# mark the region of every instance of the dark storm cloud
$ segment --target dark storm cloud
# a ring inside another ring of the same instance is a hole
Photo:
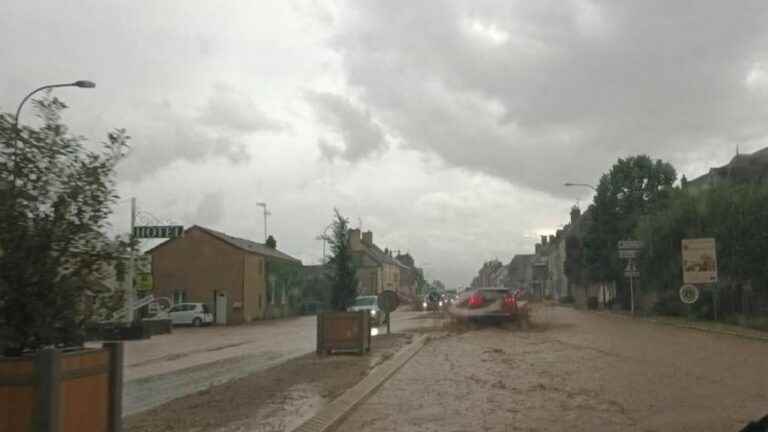
[[[341,54],[348,81],[373,114],[407,145],[437,153],[450,163],[489,173],[526,186],[556,194],[563,194],[562,181],[594,181],[617,157],[640,152],[681,161],[701,157],[725,145],[733,149],[738,142],[768,135],[768,97],[744,84],[752,69],[768,60],[768,6],[763,2],[673,2],[665,1],[546,2],[479,1],[408,2],[348,1],[333,46]]]
[[[356,107],[346,97],[324,92],[312,92],[307,94],[306,98],[314,109],[321,124],[336,133],[344,148],[333,145],[326,138],[321,138],[317,143],[323,156],[329,159],[340,158],[350,161],[357,161],[386,148],[386,143],[383,131],[373,120],[371,114],[366,110]]]

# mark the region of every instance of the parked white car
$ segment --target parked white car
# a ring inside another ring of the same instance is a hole
[[[213,323],[214,318],[207,305],[203,303],[180,303],[174,305],[165,312],[170,320],[171,319],[173,325],[186,324],[190,324],[197,327],[204,325],[209,325]]]

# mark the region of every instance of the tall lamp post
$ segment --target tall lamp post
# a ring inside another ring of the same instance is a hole
[[[16,158],[16,149],[18,145],[18,142],[21,136],[21,132],[19,128],[19,118],[23,107],[27,100],[36,93],[43,90],[61,87],[68,87],[91,88],[95,88],[95,83],[87,80],[80,80],[70,83],[52,84],[44,85],[33,90],[22,99],[17,108],[14,120],[14,151],[13,156],[14,168],[15,170]],[[13,182],[15,185],[15,177]]]
[[[61,87],[68,87],[91,88],[95,88],[95,83],[91,81],[85,80],[79,80],[71,83],[53,84],[45,85],[35,89],[29,93],[23,98],[18,107],[16,113],[14,125],[14,129],[18,139],[20,132],[18,127],[19,121],[19,117],[23,106],[30,97],[36,93],[43,90]]]
[[[267,232],[267,217],[272,214],[268,211],[267,207],[267,203],[263,202],[258,202],[257,205],[258,206],[263,208],[264,228],[264,241],[266,245],[266,243],[268,235]]]

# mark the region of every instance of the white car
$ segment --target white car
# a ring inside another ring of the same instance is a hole
[[[378,307],[378,300],[377,296],[361,296],[356,298],[354,304],[346,309],[351,312],[360,311],[367,311],[370,315],[372,323],[377,326],[385,322],[384,312]]]
[[[213,315],[206,304],[202,303],[180,303],[174,305],[165,312],[173,325],[186,324],[190,324],[197,327],[204,325],[210,325],[214,320]]]

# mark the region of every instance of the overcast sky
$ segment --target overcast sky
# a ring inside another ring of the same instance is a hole
[[[322,243],[317,240],[337,206],[355,225],[374,232],[374,241],[382,247],[410,252],[431,278],[440,278],[452,287],[468,284],[483,261],[496,257],[507,262],[515,253],[531,253],[537,237],[567,222],[569,207],[589,204],[590,190],[562,188],[563,181],[594,182],[619,157],[640,153],[668,160],[690,179],[730,160],[737,148],[746,153],[768,145],[768,4],[764,1],[489,1],[192,1],[53,1],[9,0],[0,15],[0,111],[13,112],[26,91],[45,83],[90,79],[97,83],[96,89],[57,89],[55,94],[71,105],[65,117],[74,131],[98,142],[110,128],[127,128],[134,148],[119,170],[120,196],[137,196],[140,210],[187,226],[198,224],[260,241],[264,239],[260,200],[269,203],[269,232],[277,238],[279,248],[311,265],[321,259]],[[114,227],[127,231],[129,206],[124,200],[115,208]],[[33,113],[26,109],[21,121],[34,122]]]

